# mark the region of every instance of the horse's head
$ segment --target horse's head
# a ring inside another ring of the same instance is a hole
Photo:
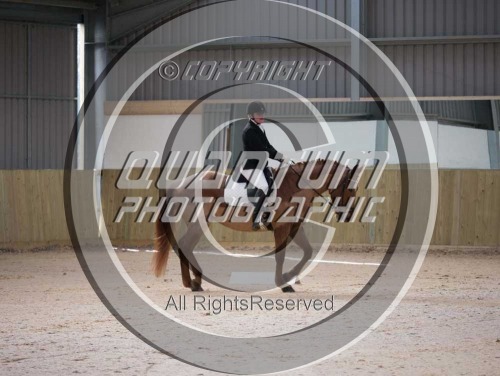
[[[350,189],[349,186],[358,166],[357,165],[352,169],[346,167],[344,172],[336,188],[329,190],[330,197],[333,203],[338,200],[337,206],[342,207],[347,206],[350,199],[356,196],[357,191],[357,187],[354,189]],[[346,216],[344,217],[344,221],[347,222],[351,220],[354,210],[354,203],[348,210]],[[344,212],[337,212],[337,216],[339,220],[344,216]]]

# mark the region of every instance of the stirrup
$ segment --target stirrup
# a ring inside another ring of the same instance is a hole
[[[252,226],[252,229],[255,231],[264,230],[269,231],[273,231],[274,229],[271,223],[269,222],[254,222]]]
[[[272,231],[274,230],[272,224],[269,220],[270,214],[269,212],[265,212],[262,216],[261,221],[261,223],[265,226],[266,230]]]
[[[252,230],[255,231],[264,230],[268,230],[268,227],[262,222],[254,222],[252,226]]]

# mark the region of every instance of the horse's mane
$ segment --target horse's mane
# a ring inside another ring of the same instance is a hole
[[[305,168],[305,165],[309,163],[316,163],[320,162],[321,163],[325,163],[326,161],[326,159],[315,159],[317,160],[303,161],[297,162],[292,166],[299,168]]]
[[[322,165],[326,163],[326,159],[315,159],[317,160],[302,161],[294,163],[296,164],[292,164],[289,166],[281,166],[280,169],[285,168],[292,167],[295,172],[302,172],[307,164],[312,163],[316,166],[318,166]],[[287,173],[291,173],[292,172],[290,168],[289,168]],[[337,163],[339,162],[334,162]]]
[[[283,166],[279,169],[287,168],[285,178],[281,186],[281,192],[287,195],[291,195],[298,190],[298,182],[304,170],[309,163],[313,163],[315,167],[319,167],[324,165],[328,161],[325,159],[313,159],[315,160],[304,161],[298,162],[294,164],[287,166]],[[317,175],[314,173],[310,176],[314,179]],[[334,166],[338,166],[338,162],[334,160]]]

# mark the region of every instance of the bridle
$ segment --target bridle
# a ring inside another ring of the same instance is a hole
[[[344,195],[350,184],[354,174],[351,175],[352,171],[353,170],[349,169],[346,165],[346,170],[347,177],[343,179],[343,181],[341,187],[342,187],[341,194],[341,201],[343,201],[344,197]],[[333,191],[333,188],[332,190],[328,190],[330,196],[330,198]],[[342,204],[346,204],[344,203],[342,202]]]

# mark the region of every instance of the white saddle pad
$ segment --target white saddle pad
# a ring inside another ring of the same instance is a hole
[[[240,183],[229,180],[228,184],[224,190],[224,201],[231,206],[235,206],[239,203],[240,204],[252,204],[248,197],[247,192],[247,183]],[[271,194],[268,198],[268,202],[274,202],[276,199],[276,189],[274,189]]]

